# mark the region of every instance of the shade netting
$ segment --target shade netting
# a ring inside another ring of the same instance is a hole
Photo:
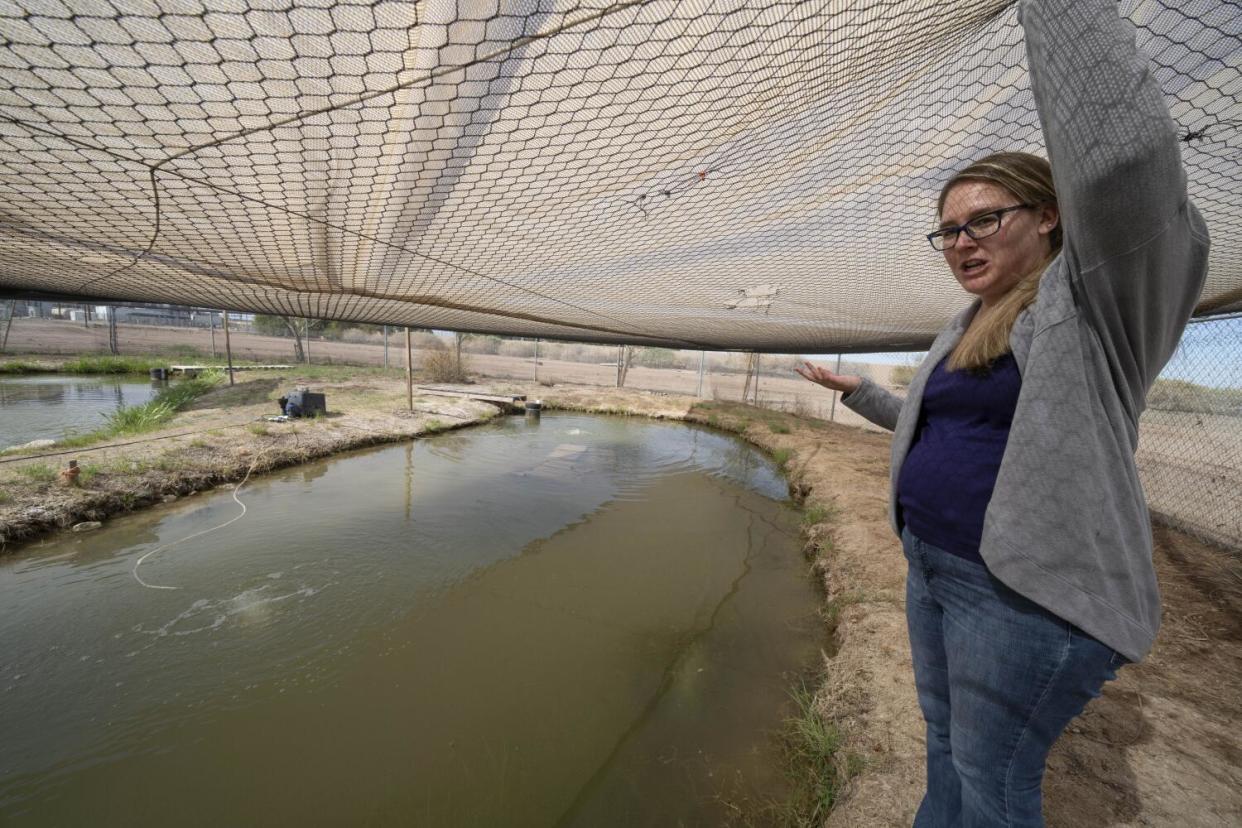
[[[1013,2],[994,0],[820,0],[816,2],[532,0],[373,2],[354,0],[0,0],[0,285],[8,294],[176,303],[267,313],[579,340],[789,352],[899,350],[923,347],[966,298],[928,242],[937,191],[951,171],[988,151],[1042,149]],[[1242,310],[1242,8],[1236,0],[1125,0],[1120,4],[1167,95],[1194,197],[1213,234],[1210,274],[1198,315]]]

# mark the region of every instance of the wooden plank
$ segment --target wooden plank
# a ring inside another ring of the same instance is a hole
[[[270,365],[260,365],[236,366],[230,369],[235,372],[251,370],[289,370],[294,366],[281,364],[272,364]],[[207,370],[212,366],[200,365],[171,365],[168,370],[175,373],[188,373],[192,372],[197,373]]]
[[[420,386],[416,387],[421,393],[439,396],[446,396],[476,400],[497,404],[519,406],[525,403],[527,397],[523,395],[493,395],[433,386]]]

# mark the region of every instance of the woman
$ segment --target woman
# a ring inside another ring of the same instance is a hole
[[[1023,0],[1020,6],[1033,87],[1051,163],[1026,154],[996,154],[968,166],[946,183],[939,200],[940,227],[928,237],[974,302],[937,337],[902,402],[870,381],[806,364],[802,376],[845,395],[845,405],[893,431],[891,517],[908,559],[907,612],[919,701],[927,724],[927,787],[915,826],[1042,826],[1040,787],[1048,751],[1059,734],[1122,664],[1143,658],[1153,643],[1160,617],[1148,515],[1133,459],[1147,390],[1176,347],[1206,276],[1208,241],[1203,221],[1189,202],[1174,129],[1165,102],[1113,0]]]

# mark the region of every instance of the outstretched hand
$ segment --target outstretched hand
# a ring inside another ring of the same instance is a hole
[[[861,384],[861,377],[854,375],[847,375],[837,374],[825,368],[813,365],[808,361],[801,366],[795,366],[795,371],[806,379],[831,390],[846,393],[850,393],[858,389]]]

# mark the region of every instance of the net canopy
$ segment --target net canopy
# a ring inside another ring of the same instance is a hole
[[[1043,151],[1014,4],[1005,0],[650,0],[425,0],[417,2],[338,0],[0,0],[0,287],[8,294],[189,304],[254,312],[589,341],[803,353],[917,349],[925,345],[967,299],[927,241],[939,188],[953,170],[990,151]],[[1124,0],[1120,4],[1168,97],[1194,198],[1213,233],[1210,272],[1198,315],[1242,311],[1242,5],[1236,0]]]

